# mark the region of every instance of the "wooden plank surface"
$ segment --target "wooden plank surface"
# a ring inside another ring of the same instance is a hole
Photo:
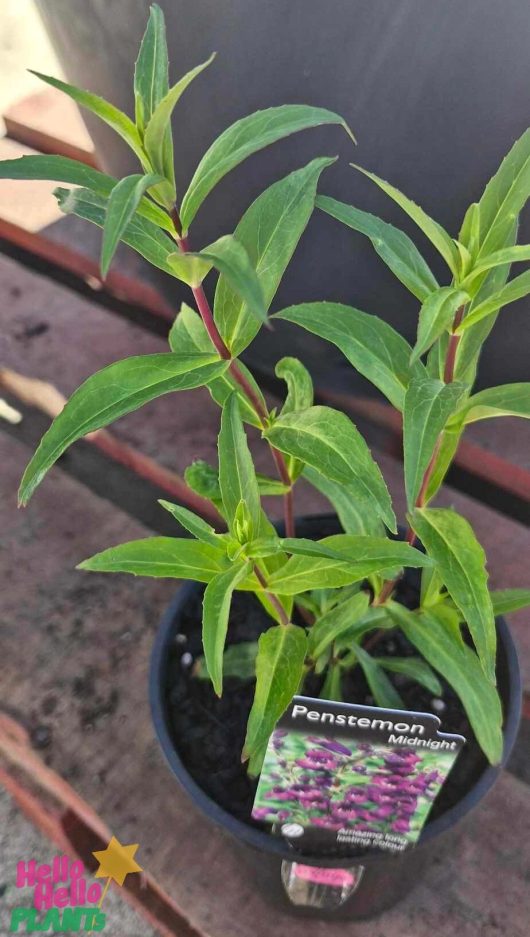
[[[59,467],[52,471],[26,511],[15,510],[15,490],[29,453],[25,445],[2,435],[3,464],[0,520],[6,582],[1,601],[4,694],[11,711],[26,723],[47,762],[72,783],[123,841],[140,841],[146,867],[210,937],[247,937],[248,933],[323,937],[333,925],[292,920],[268,908],[255,890],[250,872],[221,834],[215,830],[192,808],[165,767],[152,729],[147,701],[148,662],[154,634],[162,611],[176,584],[132,577],[82,574],[73,569],[78,560],[112,543],[149,534],[147,529],[66,475]],[[464,937],[523,937],[524,851],[530,839],[520,828],[529,800],[528,788],[507,775],[469,822],[451,859],[441,855],[413,896],[376,924],[377,937],[421,937],[460,934]],[[0,263],[0,308],[10,366],[52,381],[68,394],[87,374],[122,355],[159,350],[162,341],[3,259]],[[116,432],[168,465],[181,469],[191,454],[212,459],[219,415],[206,394],[196,392],[167,397],[117,424]],[[453,505],[468,516],[489,552],[492,581],[497,587],[522,584],[530,534],[520,525],[448,489],[441,502]],[[404,510],[400,467],[388,455],[379,459],[399,510]],[[522,650],[526,676],[530,680],[529,615],[521,613],[511,619]],[[316,511],[324,505],[317,496],[299,493],[298,513]],[[356,924],[341,931],[374,937],[374,924]],[[268,460],[260,445],[260,467]]]

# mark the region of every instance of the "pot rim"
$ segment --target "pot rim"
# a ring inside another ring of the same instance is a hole
[[[152,652],[149,677],[149,696],[155,730],[167,762],[179,782],[202,812],[210,819],[237,839],[258,850],[283,859],[328,867],[338,867],[368,860],[372,862],[390,862],[397,858],[393,854],[377,853],[364,856],[314,857],[294,850],[281,838],[251,826],[231,814],[210,797],[193,779],[179,755],[169,730],[164,691],[168,652],[175,630],[175,621],[190,596],[201,588],[201,584],[194,581],[184,581],[162,617]],[[504,741],[503,757],[499,765],[488,765],[475,783],[459,802],[429,824],[425,826],[414,849],[420,848],[447,831],[472,810],[483,798],[496,782],[512,751],[517,734],[521,714],[522,692],[521,678],[516,648],[505,617],[499,616],[496,620],[498,638],[506,659],[507,681],[506,717],[503,731]]]

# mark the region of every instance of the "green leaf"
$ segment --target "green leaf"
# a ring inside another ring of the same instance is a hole
[[[458,274],[460,261],[457,249],[449,234],[420,207],[392,185],[371,172],[355,164],[351,165],[368,177],[391,198],[395,201],[416,224],[436,248],[442,256],[455,276]]]
[[[212,63],[216,54],[212,53],[208,60],[189,71],[169,90],[154,108],[146,125],[144,137],[144,146],[153,166],[157,172],[165,176],[174,188],[174,181],[173,148],[171,134],[171,119],[172,113],[181,96],[191,82],[207,67]]]
[[[210,147],[199,163],[182,202],[180,214],[184,233],[188,229],[199,208],[206,197],[214,187],[226,174],[250,155],[291,134],[306,129],[326,124],[339,124],[352,136],[346,123],[341,117],[325,109],[297,104],[274,107],[256,112],[238,121],[225,130]]]
[[[411,516],[411,524],[430,556],[434,559],[449,593],[463,615],[468,626],[484,670],[490,680],[495,682],[496,632],[492,602],[488,591],[484,552],[467,520],[450,509],[416,509]]]
[[[429,296],[422,306],[419,315],[417,337],[417,341],[412,353],[411,360],[413,362],[425,353],[444,332],[449,331],[453,323],[455,314],[460,307],[469,303],[470,298],[466,292],[452,287],[442,287]]]
[[[461,334],[468,330],[471,326],[505,306],[529,294],[530,292],[530,269],[511,280],[501,289],[470,310],[457,330],[457,334]]]
[[[381,391],[397,409],[402,410],[405,391],[412,377],[425,376],[425,369],[419,360],[410,365],[411,347],[392,327],[382,320],[352,307],[330,302],[317,302],[291,306],[273,316],[296,324],[336,345],[354,367]]]
[[[341,668],[337,665],[329,664],[326,671],[325,679],[319,694],[319,699],[341,702],[343,698],[342,693],[342,679]]]
[[[197,460],[185,469],[184,476],[186,484],[194,491],[202,497],[211,501],[219,511],[223,514],[222,498],[219,482],[219,475],[218,470],[203,460]]]
[[[21,504],[25,504],[48,470],[69,446],[82,436],[108,425],[116,419],[169,392],[199,387],[219,375],[226,367],[226,362],[222,362],[214,355],[189,355],[181,356],[168,353],[133,357],[114,363],[88,378],[72,395],[43,437],[37,450],[26,469],[20,486],[19,497]]]
[[[273,446],[315,468],[333,481],[351,486],[361,501],[372,505],[374,510],[392,531],[396,529],[390,496],[382,475],[363,438],[349,418],[344,414],[327,407],[315,406],[303,411],[280,415],[263,434]]]
[[[261,509],[259,492],[253,464],[239,409],[237,394],[232,394],[227,400],[222,412],[221,425],[218,441],[219,463],[219,480],[225,515],[232,533],[236,513],[239,503],[243,500],[247,506],[253,530],[248,538],[259,536]]]
[[[223,670],[223,656],[233,591],[246,575],[249,568],[248,562],[239,565],[235,564],[227,570],[215,576],[208,584],[205,591],[203,601],[203,617],[202,638],[205,663],[215,691],[218,696],[222,696]]]
[[[478,742],[492,764],[500,763],[503,749],[502,722],[502,709],[497,691],[485,675],[476,654],[453,634],[433,611],[416,614],[391,601],[388,605],[389,613],[408,639],[431,665],[436,670],[448,681],[460,698]]]
[[[463,419],[465,424],[488,418],[504,416],[516,416],[530,419],[530,383],[520,383],[508,384],[486,389],[470,397],[465,406],[457,415],[459,419]]]
[[[375,536],[382,536],[384,532],[383,524],[372,506],[358,500],[356,492],[353,488],[327,479],[318,471],[310,466],[305,466],[303,473],[304,478],[329,500],[336,512],[344,532],[348,534],[365,534]]]
[[[302,678],[307,644],[305,630],[290,624],[286,626],[276,626],[261,635],[258,644],[258,653],[256,661],[256,691],[248,723],[243,756],[250,759],[248,773],[252,776],[259,773],[269,738],[277,722],[298,690]]]
[[[100,264],[102,276],[106,277],[112,260],[119,243],[126,229],[136,212],[144,193],[161,178],[153,174],[146,175],[134,174],[119,181],[112,191],[108,200],[103,235]]]
[[[525,204],[530,194],[530,130],[527,130],[514,145],[501,164],[497,172],[488,183],[480,200],[480,246],[479,257],[483,258],[504,245],[514,221]]]
[[[456,382],[447,384],[433,378],[421,378],[412,381],[406,393],[403,417],[403,436],[405,485],[409,510],[416,503],[425,473],[433,456],[438,439],[450,417],[455,411],[467,391],[467,386]]]
[[[314,160],[304,167],[279,180],[263,192],[251,205],[243,216],[236,229],[234,235],[247,252],[261,284],[265,305],[268,310],[275,295],[281,280],[313,211],[318,182],[321,172],[335,160],[326,158]],[[217,286],[214,304],[214,316],[223,339],[234,355],[238,355],[250,344],[257,334],[259,324],[249,312],[242,296],[235,290],[226,277],[221,276]]]
[[[462,380],[470,385],[474,384],[481,349],[495,324],[498,314],[491,314],[467,330],[461,337],[457,352],[455,368],[455,379]],[[506,282],[510,271],[510,265],[506,264],[493,268],[484,274],[484,278],[467,311],[468,316],[480,304],[492,294],[499,291]],[[518,225],[517,220],[512,226],[504,246],[513,246],[517,238]],[[437,344],[440,348],[440,358],[445,357],[448,336],[444,336]],[[443,377],[443,363],[437,376]]]
[[[76,160],[54,155],[39,155],[25,155],[20,158],[0,161],[0,178],[31,180],[36,179],[67,183],[87,188],[103,198],[108,198],[117,183],[116,179]],[[148,199],[143,197],[138,206],[138,213],[175,236],[175,228],[167,213]]]
[[[233,644],[226,647],[223,657],[223,673],[225,678],[236,678],[246,682],[254,679],[258,646],[257,642],[242,642],[237,644]],[[210,679],[205,663],[204,657],[200,656],[196,660],[193,670],[193,676],[199,679]]]
[[[287,382],[288,392],[282,408],[282,414],[303,410],[312,406],[314,396],[312,379],[307,369],[296,357],[284,357],[276,364],[275,371],[276,376]]]
[[[158,578],[188,579],[203,582],[208,582],[226,568],[228,562],[224,551],[207,544],[187,538],[151,537],[122,544],[97,554],[79,564],[77,568],[97,572],[120,572]]]
[[[311,628],[308,638],[308,652],[312,659],[316,660],[343,632],[350,629],[352,625],[366,613],[370,602],[368,593],[361,591],[349,597],[317,620]]]
[[[196,253],[185,253],[173,252],[166,258],[172,270],[172,274],[192,288],[199,286],[212,268],[212,262],[201,257],[201,255]],[[207,340],[211,343],[206,332],[205,332]]]
[[[65,93],[79,105],[89,110],[111,127],[129,146],[139,159],[142,164],[144,163],[144,155],[140,136],[134,123],[128,116],[113,105],[97,95],[88,92],[66,83],[61,80],[29,69],[29,71],[42,81]]]
[[[431,560],[407,544],[385,538],[343,535],[335,535],[319,541],[320,545],[344,556],[343,561],[326,556],[311,556],[303,555],[291,556],[287,562],[269,578],[269,590],[283,595],[291,595],[317,588],[335,588],[363,580],[370,574],[403,566],[422,567],[431,564]]]
[[[472,260],[476,257],[478,251],[480,240],[480,205],[477,203],[472,203],[467,210],[458,236],[459,240],[468,250]]]
[[[435,466],[428,485],[426,495],[426,503],[430,502],[441,486],[451,465],[458,448],[464,427],[464,423],[460,421],[457,423],[449,423],[443,432],[441,438],[441,442],[437,450]]]
[[[168,257],[174,251],[174,243],[154,224],[146,218],[136,214],[130,221],[122,235],[122,240],[140,254],[152,264],[170,275],[175,275],[168,261]],[[105,223],[106,211],[106,201],[88,189],[78,189],[70,190],[58,187],[54,192],[61,210],[64,214],[74,214],[103,228]]]
[[[222,547],[222,541],[220,541],[220,536],[216,534],[215,529],[200,517],[186,508],[159,498],[158,503],[166,510],[187,530],[195,537],[203,542],[208,543],[218,549]]]
[[[172,350],[177,352],[184,353],[203,351],[210,351],[213,346],[205,327],[199,315],[186,304],[182,304],[181,309],[169,333],[169,343]],[[235,391],[238,395],[239,404],[242,420],[261,429],[262,423],[239,385],[233,378],[230,371],[226,371],[220,379],[210,382],[208,389],[212,397],[219,405],[223,406],[228,396]],[[247,367],[239,360],[238,366],[266,411],[267,407],[261,390]]]
[[[377,706],[387,708],[400,710],[405,708],[403,701],[401,697],[375,659],[358,645],[352,642],[352,648],[362,669],[367,682]]]
[[[401,230],[371,214],[345,204],[327,196],[319,195],[316,200],[316,206],[354,230],[367,236],[378,254],[396,276],[420,301],[424,302],[431,292],[438,289],[438,283],[422,256],[410,238]]]
[[[490,592],[494,612],[495,616],[502,615],[530,606],[530,589],[515,589],[498,590]]]
[[[436,696],[440,696],[443,691],[442,686],[438,678],[429,665],[422,658],[406,657],[402,658],[394,657],[373,658],[378,665],[386,670],[404,675],[411,678]]]
[[[478,278],[482,277],[484,273],[496,267],[517,262],[530,261],[530,245],[516,245],[500,249],[489,255],[474,266],[461,284],[461,288],[470,289]]]
[[[134,81],[134,88],[136,111],[136,123],[141,133],[147,125],[158,105],[167,93],[168,89],[168,54],[165,23],[163,11],[157,4],[151,4],[149,20],[142,40],[135,68]]]
[[[267,311],[260,282],[246,250],[232,235],[225,235],[201,251],[198,256],[211,262],[219,272],[223,274],[231,286],[244,301],[248,310],[259,323],[267,323]]]

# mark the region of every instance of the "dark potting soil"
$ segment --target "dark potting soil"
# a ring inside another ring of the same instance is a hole
[[[202,589],[192,595],[184,609],[172,644],[168,662],[166,696],[173,738],[178,753],[196,783],[215,801],[231,814],[250,825],[264,828],[250,816],[258,780],[249,778],[241,757],[248,717],[254,693],[254,682],[225,677],[222,698],[216,697],[210,681],[193,677],[193,663],[202,653],[201,639]],[[460,701],[450,686],[442,679],[443,695],[435,700],[430,692],[402,675],[388,673],[408,710],[433,713],[441,719],[441,731],[462,734],[468,740],[431,810],[428,823],[455,805],[477,780],[488,764],[476,741]],[[246,593],[234,593],[226,644],[254,641],[271,626],[271,620],[255,597]],[[374,700],[360,668],[356,668],[342,678],[343,701],[374,706]],[[397,631],[386,634],[378,645],[378,655],[401,656],[418,655],[404,635]],[[410,569],[396,591],[396,599],[409,608],[417,608],[419,591],[419,572]],[[338,531],[337,522],[329,517],[323,525],[322,519],[311,518],[304,522],[303,536],[319,538]],[[324,679],[311,674],[303,688],[304,695],[318,697]]]

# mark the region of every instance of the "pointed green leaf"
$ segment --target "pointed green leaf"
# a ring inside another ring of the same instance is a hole
[[[384,533],[384,527],[378,515],[372,506],[363,501],[359,501],[355,491],[348,486],[329,480],[314,468],[310,466],[305,466],[303,476],[314,487],[327,498],[335,510],[345,534],[364,534],[381,537]]]
[[[395,657],[381,657],[373,659],[377,664],[384,669],[409,677],[425,688],[436,696],[440,696],[443,691],[442,686],[438,678],[429,665],[422,658],[408,657],[401,658]]]
[[[495,681],[496,633],[493,609],[487,585],[488,577],[485,566],[485,554],[467,520],[450,509],[416,509],[411,516],[411,524],[430,556],[434,559],[449,593],[463,615],[468,626],[485,672],[491,681]]]
[[[480,209],[480,250],[479,255],[481,259],[504,246],[505,240],[514,222],[530,195],[530,130],[527,130],[516,142],[501,164],[498,170],[487,185],[479,203]]]
[[[436,670],[445,678],[459,696],[479,744],[490,761],[495,765],[501,761],[503,747],[501,703],[496,689],[486,676],[475,653],[455,636],[437,616],[434,610],[416,614],[393,602],[388,604],[389,613],[408,639],[431,665]]]
[[[303,411],[280,415],[263,434],[273,446],[315,468],[333,481],[351,486],[361,500],[370,504],[389,528],[395,531],[395,520],[389,493],[379,468],[374,461],[364,440],[350,419],[344,414],[327,407],[315,406]]]
[[[467,391],[466,385],[458,383],[445,384],[441,381],[430,378],[422,378],[412,380],[406,393],[403,415],[403,440],[406,495],[409,508],[413,507],[419,494],[424,476],[435,450],[438,439],[450,417],[454,413]]]
[[[149,122],[157,106],[167,93],[168,89],[168,55],[164,15],[162,9],[156,4],[151,4],[149,20],[142,40],[135,68],[134,81],[134,87],[136,110],[136,121],[141,133]]]
[[[114,363],[88,378],[72,395],[43,437],[37,450],[26,469],[20,486],[19,497],[21,503],[25,505],[48,470],[71,444],[86,434],[108,425],[115,420],[164,394],[174,391],[194,388],[203,385],[223,372],[227,365],[213,355],[179,355],[169,353],[133,357]]]
[[[140,217],[137,213],[130,221],[122,234],[122,240],[155,266],[172,275],[173,271],[167,257],[174,251],[174,244],[163,231],[145,217]],[[106,200],[87,189],[78,189],[70,190],[58,187],[54,192],[61,210],[64,214],[74,214],[103,228],[105,223],[107,205]]]
[[[453,274],[457,276],[459,269],[459,257],[457,249],[449,234],[420,207],[392,185],[371,172],[355,164],[350,164],[369,178],[402,208],[405,212],[415,223],[437,249],[445,260]]]
[[[113,105],[97,95],[88,92],[66,83],[59,79],[35,71],[29,70],[39,79],[65,93],[79,105],[89,110],[110,126],[117,133],[122,137],[143,164],[144,158],[141,140],[134,123],[128,116]]]
[[[342,535],[325,538],[318,543],[344,556],[343,560],[328,557],[298,555],[290,557],[288,561],[269,578],[270,591],[284,595],[291,595],[317,588],[335,588],[363,580],[370,574],[388,570],[403,566],[420,567],[431,564],[431,560],[407,544],[384,538]]]
[[[530,606],[530,589],[516,589],[497,590],[490,592],[494,613],[496,615],[502,615]]]
[[[450,468],[459,445],[464,428],[463,421],[457,421],[455,417],[453,422],[449,422],[442,434],[440,444],[437,448],[437,452],[435,466],[427,488],[425,502],[430,502],[440,488]]]
[[[470,328],[462,335],[457,352],[455,368],[455,379],[463,381],[472,386],[475,380],[481,348],[494,327],[498,313],[493,313]],[[484,274],[484,278],[467,311],[467,315],[471,314],[475,308],[491,295],[500,290],[507,281],[510,270],[510,263],[493,268]],[[513,246],[517,238],[518,225],[517,220],[513,225],[506,239],[505,247]],[[437,344],[440,348],[440,358],[445,358],[448,336],[444,336]],[[443,363],[437,375],[443,378]]]
[[[503,248],[487,256],[472,268],[461,285],[462,288],[467,289],[471,288],[477,279],[482,277],[484,273],[496,267],[517,262],[530,261],[530,245],[515,245],[515,246]]]
[[[205,663],[215,691],[218,696],[222,696],[223,670],[223,656],[233,591],[246,575],[250,565],[243,563],[233,565],[227,570],[215,576],[208,584],[205,591],[203,601],[202,638]]]
[[[100,264],[102,276],[106,277],[117,247],[134,215],[145,192],[159,181],[160,177],[153,174],[144,175],[134,174],[120,180],[113,189],[108,200],[103,233]]]
[[[215,52],[208,59],[208,60],[189,71],[168,91],[155,107],[146,125],[144,137],[144,146],[153,166],[157,172],[164,176],[174,185],[173,149],[171,135],[171,119],[172,113],[181,96],[191,82],[207,67],[211,64],[215,57]]]
[[[214,187],[226,174],[250,155],[277,141],[298,131],[326,124],[339,124],[351,135],[346,123],[341,117],[328,110],[299,104],[274,107],[256,112],[238,121],[225,130],[210,147],[199,163],[182,202],[180,214],[184,233],[188,229],[204,199]]]
[[[530,269],[511,280],[501,289],[470,310],[457,330],[457,334],[461,334],[468,330],[471,326],[505,306],[529,294],[530,292]]]
[[[352,648],[362,669],[367,682],[377,706],[394,709],[405,709],[404,704],[400,695],[389,680],[381,666],[377,663],[375,659],[358,645],[352,642]]]
[[[240,414],[237,395],[233,394],[228,397],[222,412],[221,427],[218,441],[219,463],[219,480],[225,515],[228,520],[231,532],[238,505],[242,500],[246,503],[250,516],[253,529],[251,536],[259,536],[261,508],[259,492],[253,463]]]
[[[425,370],[420,360],[410,364],[411,346],[392,327],[382,320],[352,307],[330,302],[315,302],[288,307],[272,317],[292,322],[329,341],[339,348],[353,366],[382,392],[398,410],[402,410],[405,391],[411,378],[415,376],[425,376]]]
[[[321,157],[274,183],[255,200],[244,214],[235,231],[234,235],[247,252],[261,284],[266,308],[269,308],[282,278],[313,211],[318,181],[322,171],[335,160]],[[239,354],[254,340],[260,325],[250,314],[243,298],[225,277],[221,276],[217,286],[214,305],[214,316],[223,339],[235,355]]]
[[[244,749],[244,757],[250,758],[249,773],[252,777],[260,772],[269,738],[277,722],[298,690],[303,674],[304,663],[307,646],[307,638],[303,629],[290,624],[286,626],[276,626],[261,635],[258,644],[258,653],[256,661],[256,691],[248,723]]]
[[[480,205],[477,203],[472,203],[467,210],[458,237],[459,241],[467,248],[472,259],[474,259],[478,251],[480,240]]]
[[[450,330],[454,320],[455,314],[460,307],[466,305],[470,300],[469,295],[464,291],[450,287],[442,287],[430,295],[423,304],[419,314],[417,340],[411,356],[412,362],[421,357],[444,332]]]
[[[218,534],[216,534],[215,529],[200,517],[186,508],[161,499],[157,502],[166,510],[187,530],[196,538],[217,548],[222,548],[222,543]]]
[[[504,416],[516,416],[530,419],[530,383],[521,383],[501,385],[483,390],[469,398],[465,406],[457,415],[459,419],[463,419],[465,424],[488,418]]]
[[[122,544],[99,553],[79,564],[76,568],[96,572],[121,572],[130,574],[160,578],[188,579],[207,583],[227,567],[228,562],[224,551],[207,544],[187,538],[151,537]]]
[[[16,159],[0,161],[0,178],[29,180],[36,179],[67,183],[89,189],[104,199],[108,198],[118,182],[115,178],[76,160],[61,156],[40,154],[23,156]],[[138,206],[138,213],[175,236],[175,228],[167,213],[147,198],[142,198]]]
[[[421,301],[425,301],[431,292],[438,289],[438,283],[422,256],[410,238],[401,230],[371,214],[345,204],[327,196],[319,195],[316,200],[316,206],[354,230],[368,237],[376,251],[401,283]]]
[[[349,597],[326,614],[320,617],[311,628],[308,637],[308,652],[312,659],[316,660],[339,636],[352,627],[367,611],[369,604],[369,598],[368,593],[361,591]]]

